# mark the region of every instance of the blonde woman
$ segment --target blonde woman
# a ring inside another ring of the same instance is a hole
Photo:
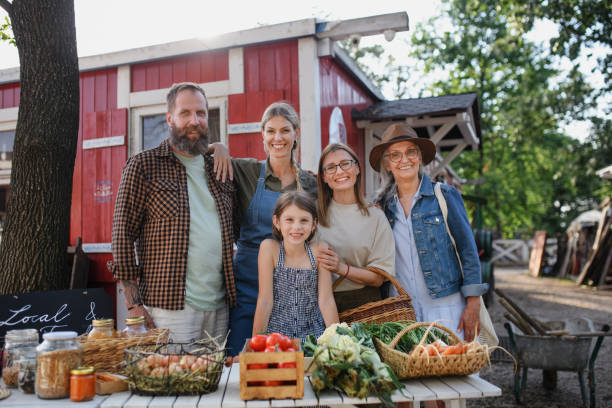
[[[230,333],[228,343],[230,354],[234,356],[240,352],[247,338],[251,336],[254,316],[258,293],[258,253],[260,244],[263,240],[272,236],[272,213],[277,200],[283,192],[295,190],[303,190],[316,196],[316,178],[311,174],[301,169],[294,157],[300,135],[300,121],[295,109],[286,102],[276,102],[266,108],[261,121],[262,142],[268,157],[263,162],[252,158],[235,158],[231,160],[232,165],[230,173],[233,177],[238,203],[234,216],[234,223],[240,225],[240,232],[237,241],[237,249],[234,259],[234,275],[237,293],[237,306],[230,309]],[[225,153],[223,145],[215,144],[215,153]]]

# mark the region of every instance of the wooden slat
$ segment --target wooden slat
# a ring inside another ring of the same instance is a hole
[[[405,390],[413,396],[413,401],[423,401],[432,400],[436,398],[436,394],[422,383],[422,381],[414,380],[404,382],[405,386]]]
[[[200,395],[195,395],[193,396],[178,396],[176,399],[172,408],[194,408],[198,406],[198,403],[200,399]]]
[[[222,402],[226,387],[230,372],[232,367],[224,367],[219,383],[217,390],[211,393],[206,394],[202,395],[198,403],[198,408],[216,408],[220,406]]]
[[[245,403],[247,408],[269,408],[270,406],[270,400],[261,400],[253,399],[255,400],[251,400],[245,401]]]
[[[449,386],[460,394],[462,398],[478,398],[483,396],[482,392],[471,384],[466,381],[464,377],[444,377],[439,379]]]
[[[245,402],[240,397],[240,371],[239,364],[237,363],[232,365],[231,369],[227,383],[225,392],[222,403],[222,408],[245,408],[246,406]]]
[[[299,407],[310,406],[314,406],[318,405],[318,400],[309,380],[311,379],[307,376],[304,381],[304,396],[302,399],[294,400],[295,406]]]
[[[476,388],[482,392],[483,397],[500,396],[502,393],[501,389],[495,385],[488,382],[482,379],[475,375],[469,375],[471,376],[462,377],[465,381]]]
[[[321,391],[319,397],[319,405],[335,405],[342,404],[343,401],[339,393],[335,391],[326,389]],[[310,386],[311,385],[310,378],[308,378]]]
[[[150,402],[148,406],[148,408],[173,408],[174,401],[178,398],[175,396],[155,396]],[[195,405],[191,405],[192,408]]]
[[[124,408],[147,408],[149,403],[154,398],[150,396],[142,396],[134,394],[133,394],[128,401],[124,404]]]
[[[121,408],[130,397],[132,392],[128,391],[125,391],[123,392],[115,393],[110,395],[100,406],[102,408]]]
[[[436,399],[445,400],[450,400],[459,398],[459,393],[449,386],[441,381],[437,378],[429,378],[425,379],[422,379],[422,383],[429,388],[435,393],[437,397]]]

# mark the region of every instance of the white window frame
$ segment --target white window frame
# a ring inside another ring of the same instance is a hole
[[[142,118],[157,115],[164,114],[168,111],[166,103],[140,107],[131,107],[131,124],[130,135],[128,139],[128,153],[130,157],[142,151],[143,140],[142,123]],[[214,109],[219,109],[220,125],[220,142],[228,145],[227,114],[227,96],[208,99],[208,106],[209,110]]]
[[[0,109],[0,132],[11,131],[16,131],[18,111],[18,107],[10,108]],[[0,170],[0,186],[6,186],[10,185],[11,170],[3,169],[5,170]]]

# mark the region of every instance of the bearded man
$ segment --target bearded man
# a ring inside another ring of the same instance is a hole
[[[129,158],[123,170],[114,212],[112,235],[112,249],[114,261],[109,263],[109,268],[123,289],[129,317],[144,316],[149,328],[158,327],[169,328],[171,338],[176,342],[188,342],[201,338],[226,336],[228,326],[228,307],[236,303],[236,293],[232,265],[232,248],[233,238],[232,211],[234,200],[233,187],[230,180],[218,180],[215,176],[213,158],[208,150],[208,103],[203,89],[194,83],[180,83],[172,86],[167,95],[167,119],[171,135],[158,146]]]

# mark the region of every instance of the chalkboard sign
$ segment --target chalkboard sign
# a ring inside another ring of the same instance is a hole
[[[81,334],[86,332],[90,329],[91,321],[95,319],[108,318],[113,317],[113,302],[111,297],[100,288],[87,289],[35,292],[30,293],[0,296],[0,343],[3,343],[6,332],[10,330],[33,328],[37,329],[41,334],[46,332],[71,330]]]

